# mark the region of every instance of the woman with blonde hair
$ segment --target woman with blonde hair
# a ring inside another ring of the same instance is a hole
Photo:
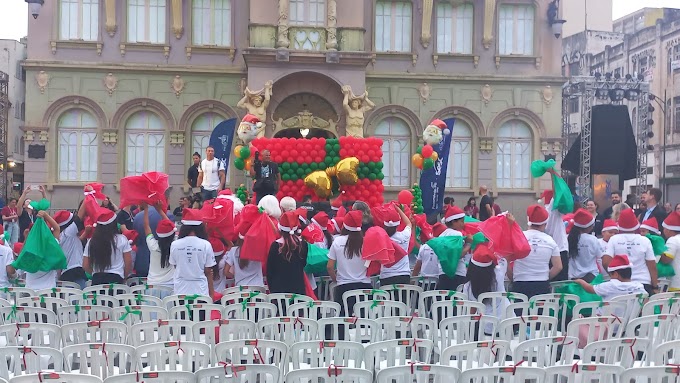
[[[629,209],[630,207],[627,203],[623,202],[620,203],[615,205],[614,205],[612,209],[612,215],[611,219],[615,221],[616,222],[618,222],[619,217],[622,210]]]

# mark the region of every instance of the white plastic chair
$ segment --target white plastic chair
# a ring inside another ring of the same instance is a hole
[[[47,347],[11,347],[0,347],[0,378],[9,379],[10,375],[15,376],[30,374],[35,374],[42,371],[49,371],[62,372],[63,358],[60,350]]]
[[[123,284],[117,284],[113,283],[109,284],[90,286],[83,289],[83,293],[95,293],[98,295],[106,295],[115,296],[130,293],[130,287]]]
[[[190,304],[183,307],[179,306],[171,308],[168,312],[168,318],[176,320],[189,320],[195,322],[204,321],[214,319],[220,319],[222,315],[223,306],[215,304]]]
[[[534,301],[532,302],[517,302],[511,303],[506,307],[505,316],[504,318],[535,316],[547,316],[556,317],[559,310],[559,306],[557,302],[539,301]]]
[[[47,289],[38,290],[36,293],[37,296],[41,296],[57,298],[62,299],[69,302],[72,297],[78,297],[82,296],[83,292],[76,283],[77,288],[67,287],[59,287]]]
[[[677,334],[677,328],[679,323],[675,315],[663,314],[658,315],[643,316],[638,318],[632,319],[628,324],[625,331],[625,336],[629,338],[641,338],[648,339],[649,342],[647,352],[648,358],[661,343],[678,339]]]
[[[671,365],[678,366],[680,359],[680,340],[675,340],[667,342],[661,344],[656,348],[651,356],[652,362],[655,366]]]
[[[578,296],[571,294],[565,294],[555,293],[553,294],[542,294],[534,296],[529,300],[530,304],[543,301],[548,302],[555,302],[558,304],[559,310],[554,316],[558,317],[558,324],[557,331],[566,332],[566,329],[570,313],[568,309],[569,305],[575,305],[581,302]]]
[[[261,293],[262,294],[266,294],[266,288],[262,286],[250,286],[244,285],[242,286],[235,286],[226,289],[222,291],[223,295],[233,294],[231,293],[253,292],[257,291]]]
[[[364,347],[359,343],[348,341],[310,341],[294,343],[290,348],[289,355],[292,363],[291,368],[293,370],[322,367],[339,366],[343,366],[353,368],[361,368],[363,362],[364,352]]]
[[[353,310],[356,303],[367,301],[380,300],[389,300],[389,295],[386,291],[382,290],[374,289],[359,289],[357,290],[352,290],[344,292],[342,296],[343,306],[344,311],[347,316],[355,315],[352,310]]]
[[[213,365],[240,365],[245,364],[274,365],[279,369],[281,379],[283,379],[283,375],[287,369],[288,359],[288,347],[285,343],[274,341],[252,339],[248,340],[240,340],[221,342],[215,346],[214,350]]]
[[[325,340],[348,340],[364,344],[368,344],[376,341],[379,331],[377,323],[373,320],[367,319],[362,319],[354,317],[337,317],[335,318],[326,318],[318,320],[319,337]]]
[[[504,319],[506,315],[505,305],[500,303],[507,300],[508,303],[528,302],[528,297],[524,294],[513,292],[489,292],[480,294],[477,300],[480,303],[485,304],[487,299],[492,309],[492,313],[488,315],[496,316],[500,320]]]
[[[136,348],[137,366],[136,371],[185,371],[194,372],[210,366],[211,351],[210,346],[205,344],[194,342],[168,341],[141,345]]]
[[[51,383],[102,383],[102,380],[98,377],[79,374],[75,374],[59,372],[40,372],[42,373],[24,375],[15,377],[9,380],[9,383],[26,383],[45,382],[49,381]]]
[[[438,326],[443,319],[456,316],[475,315],[479,315],[480,313],[484,313],[485,307],[484,305],[478,302],[463,300],[449,300],[447,301],[441,301],[433,303],[431,307],[431,312],[432,318]]]
[[[161,299],[155,296],[142,294],[134,294],[122,294],[114,297],[118,300],[118,306],[136,306],[140,305],[151,306],[164,307]]]
[[[57,280],[57,288],[71,288],[80,290],[81,289],[80,285],[74,282]]]
[[[173,341],[182,341],[180,342],[192,341],[192,327],[194,323],[190,321],[174,320],[156,320],[158,321],[143,322],[135,324],[130,327],[129,338],[129,342],[133,347],[138,347],[144,344]]]
[[[62,325],[71,323],[96,321],[105,320],[112,320],[116,318],[113,315],[113,311],[110,307],[93,305],[84,305],[82,306],[77,304],[72,306],[66,306],[58,309],[57,314],[59,318],[59,323]]]
[[[21,306],[25,306],[43,308],[56,312],[58,308],[64,307],[68,305],[68,302],[60,298],[51,297],[43,296],[31,296],[33,297],[21,298],[17,299],[17,305]]]
[[[280,378],[281,374],[277,366],[256,364],[246,365],[245,364],[228,366],[212,367],[199,370],[195,373],[197,383],[235,383],[239,382],[250,383],[254,383],[258,382],[265,383],[276,383],[283,382]]]
[[[444,349],[453,345],[461,344],[479,341],[492,340],[495,336],[499,323],[495,317],[479,315],[460,315],[443,319],[439,325],[439,332],[437,340],[438,341],[435,345],[435,353],[438,354]]]
[[[461,372],[458,368],[446,366],[427,364],[416,364],[409,366],[404,366],[388,367],[380,370],[377,375],[376,383],[403,383],[422,382],[441,383],[458,382]]]
[[[389,300],[373,300],[371,301],[364,301],[356,303],[353,308],[354,315],[360,318],[370,319],[374,320],[378,318],[398,316],[407,316],[409,311],[406,305],[402,302]]]
[[[411,284],[419,287],[425,292],[435,290],[438,282],[438,277],[430,277],[418,276],[416,277],[411,277]]]
[[[400,302],[405,304],[408,310],[407,315],[413,315],[419,309],[420,301],[420,296],[423,292],[423,290],[420,286],[409,284],[393,284],[391,285],[381,286],[381,289],[387,291],[390,297],[390,300]]]
[[[332,368],[312,368],[300,370],[294,370],[287,373],[285,378],[286,383],[373,383],[373,376],[372,372],[364,369],[340,367]]]
[[[619,381],[622,383],[630,383],[631,381],[645,383],[662,383],[675,382],[679,374],[680,376],[680,367],[674,366],[656,366],[654,367],[641,367],[628,369],[623,372]]]
[[[575,319],[568,324],[567,331],[567,336],[573,337],[579,339],[578,348],[582,349],[588,344],[596,341],[603,340],[620,338],[623,334],[624,328],[617,317],[605,316],[593,317]]]
[[[35,291],[31,289],[23,287],[5,287],[0,289],[0,299],[3,299],[11,303],[14,303],[20,298],[28,297],[37,295]]]
[[[375,373],[387,367],[402,366],[406,366],[413,362],[429,363],[430,361],[433,348],[433,342],[427,339],[397,339],[373,343],[368,345],[365,350],[364,357],[364,368]]]
[[[656,295],[650,297],[647,303],[643,307],[641,316],[646,316],[660,314],[669,314],[676,315],[680,313],[680,293],[677,294],[672,292],[670,293],[666,293],[658,294],[669,296],[665,298],[657,298]]]
[[[89,343],[66,346],[62,349],[64,357],[64,368],[66,372],[77,372],[81,374],[85,374],[94,375],[104,379],[108,377],[120,374],[129,373],[135,370],[135,351],[134,347],[122,344],[106,343]]]
[[[163,305],[168,311],[174,307],[181,306],[188,304],[213,304],[212,299],[208,297],[196,295],[171,295],[163,298]]]
[[[4,340],[3,346],[45,347],[49,347],[59,349],[61,344],[61,331],[60,327],[54,324],[40,323],[22,323],[8,324],[0,326],[0,339]]]
[[[576,348],[578,344],[578,338],[562,336],[557,337],[541,338],[528,340],[520,343],[513,350],[513,362],[516,364],[523,360],[523,366],[544,368],[549,366],[566,364],[569,365],[573,364]]]
[[[138,284],[140,285],[130,286],[130,294],[139,294],[153,296],[163,300],[165,297],[173,295],[174,290],[173,287],[160,285]]]
[[[146,284],[148,279],[147,277],[128,277],[125,282],[126,285],[131,288],[137,286]]]
[[[320,277],[316,277],[315,279],[317,287],[318,295],[318,299],[326,301],[331,301],[333,300],[331,292],[332,292],[331,285],[333,283],[332,279],[328,276],[322,276]]]
[[[296,303],[288,307],[289,316],[303,317],[315,320],[319,320],[323,318],[331,318],[340,316],[341,307],[338,303],[326,301],[309,301],[311,302]]]
[[[264,319],[271,318],[275,316],[277,309],[275,305],[267,302],[244,302],[240,303],[234,304],[228,306],[223,309],[223,318],[228,319],[244,319],[258,322]]]
[[[492,382],[501,383],[523,383],[528,381],[541,383],[545,381],[545,370],[541,368],[531,367],[518,367],[510,366],[508,367],[496,367],[474,368],[463,371],[458,382],[465,383],[488,383]]]
[[[275,317],[261,320],[257,323],[259,331],[259,335],[260,339],[274,340],[283,342],[289,346],[297,342],[315,340],[319,329],[319,324],[315,321],[306,318],[292,317]]]
[[[376,341],[381,341],[402,338],[422,338],[434,341],[437,339],[437,327],[432,319],[427,318],[399,316],[389,317],[379,318],[375,320],[378,327],[378,333]]]
[[[513,349],[521,342],[532,339],[552,337],[556,335],[557,323],[557,318],[545,316],[529,316],[525,317],[517,317],[505,319],[499,323],[498,329],[499,339],[510,342],[510,348]]]
[[[69,299],[69,305],[92,306],[100,306],[104,307],[113,308],[118,306],[118,302],[113,296],[107,295],[100,295],[95,292],[85,292],[79,296],[71,296]]]
[[[492,340],[494,341],[473,342],[454,345],[444,349],[441,353],[439,364],[447,366],[452,366],[464,371],[473,368],[503,366],[509,349],[509,342],[501,340]]]
[[[127,306],[117,307],[113,309],[112,316],[113,320],[122,322],[129,326],[131,326],[137,323],[144,322],[162,320],[168,319],[168,312],[161,306],[156,306],[137,305],[133,306]]]
[[[576,365],[550,366],[545,369],[546,373],[546,383],[577,382],[585,382],[614,383],[623,382],[620,378],[625,370],[622,366],[599,364],[580,364]]]
[[[304,303],[311,302],[313,299],[305,295],[301,295],[286,293],[276,293],[272,294],[268,294],[266,298],[268,302],[273,304],[277,307],[277,311],[276,316],[288,316],[289,311],[289,307],[294,304]]]
[[[9,307],[0,307],[0,317],[4,318],[4,323],[23,323],[28,322],[57,324],[57,317],[53,311],[44,308],[25,306],[13,306]]]
[[[135,372],[128,374],[124,374],[107,378],[103,383],[182,383],[196,383],[196,377],[192,372],[178,371],[154,371],[152,372]]]
[[[641,367],[643,360],[650,358],[646,356],[649,343],[648,339],[638,338],[620,338],[616,339],[603,340],[590,343],[583,349],[581,359],[582,363],[595,363],[613,365],[619,365],[625,368]],[[637,356],[643,354],[642,359]]]
[[[245,339],[257,339],[257,325],[252,321],[236,319],[220,319],[218,320],[208,320],[194,323],[192,327],[192,340],[198,342],[214,346],[221,342]]]
[[[62,343],[65,346],[88,343],[109,343],[126,344],[128,331],[128,326],[123,323],[111,321],[92,321],[90,322],[79,322],[62,325],[61,330]]]
[[[467,297],[462,293],[451,290],[431,290],[429,291],[425,291],[420,295],[419,310],[419,316],[422,317],[432,318],[431,310],[432,306],[435,302],[455,300],[465,300]]]
[[[224,306],[228,306],[234,304],[241,303],[245,301],[250,302],[268,302],[268,295],[263,292],[257,291],[245,291],[241,292],[233,292],[228,294],[224,294],[221,299],[221,304]]]
[[[635,318],[639,317],[642,311],[644,305],[648,299],[648,294],[643,293],[641,294],[631,294],[615,297],[610,300],[613,302],[620,302],[626,304],[626,310],[624,315],[618,315],[622,320],[626,327],[630,321]]]
[[[594,301],[590,302],[582,302],[574,306],[573,313],[573,319],[596,316],[617,316],[625,329],[624,317],[626,312],[626,305],[624,302],[608,301]]]

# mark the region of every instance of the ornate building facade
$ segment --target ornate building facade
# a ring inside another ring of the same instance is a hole
[[[390,194],[408,187],[419,178],[410,161],[425,126],[433,119],[456,117],[446,192],[462,204],[483,184],[489,186],[503,208],[520,213],[547,185],[530,178],[530,161],[561,152],[561,39],[554,38],[547,18],[548,0],[401,1],[397,0],[62,0],[45,2],[39,19],[29,21],[26,124],[23,128],[27,147],[26,182],[45,184],[53,194],[53,207],[75,208],[84,182],[97,181],[110,185],[105,191],[115,199],[120,178],[155,169],[170,174],[173,199],[188,192],[185,176],[193,151],[204,152],[211,129],[222,119],[239,118],[248,111],[266,119],[265,136],[300,136],[300,129],[312,136],[334,137],[347,134],[381,137],[384,141],[385,185]],[[244,181],[244,175],[231,167],[227,183],[234,188]]]

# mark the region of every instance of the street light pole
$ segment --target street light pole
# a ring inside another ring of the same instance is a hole
[[[668,116],[667,111],[668,100],[667,95],[667,90],[664,90],[664,94],[663,103],[659,97],[653,94],[649,93],[650,100],[654,100],[660,108],[663,114],[663,120],[662,132],[663,136],[662,143],[662,167],[661,172],[660,183],[662,180],[662,189],[663,195],[667,197],[667,191],[666,168],[666,156],[667,134],[667,120]]]

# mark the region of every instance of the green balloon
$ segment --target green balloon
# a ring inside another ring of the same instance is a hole
[[[325,145],[325,149],[328,153],[328,151],[332,150],[333,146],[333,145],[328,143]]]
[[[425,169],[429,169],[433,167],[434,165],[434,160],[431,158],[426,158],[423,162],[423,168]]]
[[[296,172],[297,175],[300,176],[300,177],[305,175],[305,173],[304,169],[300,168],[298,168]]]
[[[376,163],[374,162],[368,162],[367,165],[368,168],[372,170],[374,170],[376,167]]]
[[[290,169],[290,163],[286,162],[284,162],[281,167],[282,167],[282,170],[286,171]]]
[[[318,169],[318,167],[317,163],[311,163],[310,165],[309,163],[309,168],[313,171],[314,171]]]
[[[423,148],[422,146],[418,146],[417,150],[416,151],[417,153],[422,155],[422,148]]]
[[[334,151],[338,152],[340,149],[340,145],[339,143],[335,143],[333,147]]]
[[[377,169],[378,169],[382,170],[384,165],[382,161],[380,161],[376,163]]]
[[[333,164],[337,164],[340,160],[340,157],[336,155],[336,156],[333,157]]]
[[[373,180],[377,179],[377,174],[372,172],[368,174],[368,178],[371,180]]]
[[[282,179],[282,180],[286,181],[290,180],[290,177],[288,173],[283,173],[281,177]]]
[[[235,160],[234,158],[234,163],[235,167],[239,170],[243,170],[245,166],[245,164],[244,160],[240,158],[236,158]]]
[[[295,162],[291,163],[291,169],[293,170],[297,170],[299,168],[299,164]]]
[[[381,172],[380,171],[377,175],[377,179],[379,180],[383,180],[384,178],[384,174]]]
[[[240,158],[244,160],[248,159],[250,157],[251,153],[250,148],[247,146],[243,146],[240,151]]]

